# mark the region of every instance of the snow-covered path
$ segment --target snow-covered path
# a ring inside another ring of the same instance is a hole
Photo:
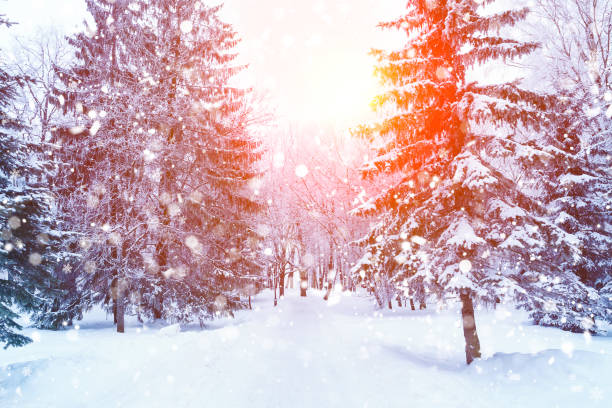
[[[275,309],[270,292],[258,296],[254,303],[255,310],[238,312],[237,319],[215,321],[205,330],[188,327],[179,333],[130,322],[126,335],[117,335],[103,313],[91,313],[78,329],[58,332],[25,330],[38,341],[26,347],[0,351],[0,407],[423,407],[544,407],[607,406],[612,396],[612,337],[591,337],[528,325],[522,313],[502,309],[477,312],[477,323],[485,359],[467,368],[464,363],[463,341],[457,310],[377,311],[369,299],[356,295],[334,295],[328,305],[320,294],[310,290],[308,298],[301,298],[291,290]]]

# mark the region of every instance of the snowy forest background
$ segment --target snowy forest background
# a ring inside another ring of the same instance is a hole
[[[301,122],[280,120],[273,102],[257,85],[247,89],[237,78],[247,69],[235,51],[242,35],[220,16],[223,6],[188,0],[85,0],[89,17],[79,32],[66,36],[54,30],[15,39],[17,46],[1,50],[0,80],[0,344],[31,347],[32,338],[21,329],[72,331],[86,315],[101,308],[111,317],[118,333],[157,322],[206,328],[265,301],[275,311],[288,291],[334,304],[349,296],[372,299],[377,309],[424,316],[427,311],[454,310],[460,317],[467,364],[482,357],[477,315],[482,311],[523,309],[531,323],[606,341],[612,320],[612,2],[605,0],[534,0],[526,3],[488,0],[411,0],[395,19],[380,23],[380,28],[402,34],[398,47],[371,50],[382,92],[371,103],[377,114],[342,127],[310,116]],[[0,15],[1,36],[8,38],[18,21]],[[599,402],[606,389],[590,393]]]

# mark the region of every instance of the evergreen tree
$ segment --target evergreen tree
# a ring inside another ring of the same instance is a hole
[[[82,255],[73,267],[85,307],[98,302],[112,302],[120,332],[125,308],[132,308],[150,317],[163,317],[177,321],[202,320],[217,312],[230,311],[243,305],[238,293],[241,275],[257,267],[250,257],[258,247],[257,235],[250,230],[250,214],[259,207],[251,198],[247,183],[256,176],[257,144],[249,133],[249,115],[244,91],[230,87],[227,83],[240,68],[232,66],[235,33],[215,16],[218,10],[187,1],[121,2],[102,0],[90,0],[87,5],[98,29],[74,36],[70,41],[77,50],[78,64],[60,74],[66,88],[59,91],[57,102],[75,114],[75,122],[56,131],[56,138],[64,145],[62,162],[70,163],[58,177],[58,188],[76,234],[72,246],[81,248]]]
[[[0,265],[0,342],[7,346],[19,346],[29,343],[30,339],[15,332],[22,327],[14,320],[19,317],[18,312],[32,312],[44,307],[48,304],[50,297],[56,293],[53,289],[55,282],[53,275],[55,236],[52,231],[53,223],[50,218],[50,198],[44,184],[46,170],[43,164],[36,160],[38,151],[36,145],[28,142],[25,136],[26,125],[9,112],[19,86],[30,79],[10,74],[4,67],[0,67]],[[0,26],[11,26],[4,16],[0,16]]]
[[[597,294],[582,284],[572,272],[560,268],[559,258],[571,258],[579,250],[574,239],[547,219],[544,209],[509,178],[503,167],[504,160],[534,150],[515,135],[518,127],[540,130],[549,120],[545,114],[554,100],[550,97],[522,89],[514,82],[484,85],[468,81],[476,68],[490,61],[520,57],[531,53],[538,45],[504,37],[499,33],[525,19],[528,9],[493,12],[485,9],[495,1],[451,0],[410,0],[405,16],[380,26],[404,31],[407,36],[406,46],[395,52],[373,51],[380,63],[378,72],[390,90],[378,98],[379,106],[394,106],[392,113],[376,125],[362,128],[361,132],[372,139],[377,138],[383,142],[376,158],[365,167],[364,174],[373,177],[385,173],[400,173],[399,180],[364,207],[364,211],[373,210],[381,214],[381,223],[370,235],[366,252],[376,255],[382,245],[391,249],[383,261],[396,260],[392,270],[394,282],[405,282],[415,290],[422,284],[424,289],[443,298],[456,296],[461,300],[467,363],[481,355],[474,317],[474,302],[488,304],[510,300],[535,313],[544,309],[579,314],[592,326],[589,312],[596,313]]]
[[[160,174],[159,193],[162,198],[158,213],[160,235],[154,260],[160,270],[173,271],[182,268],[190,270],[194,280],[190,288],[178,285],[169,286],[161,298],[187,299],[190,295],[207,301],[208,312],[230,310],[240,306],[237,289],[244,284],[241,276],[253,274],[259,267],[254,258],[259,246],[259,238],[254,229],[254,216],[261,208],[254,199],[257,192],[249,186],[261,175],[254,166],[260,156],[259,145],[249,131],[250,110],[245,91],[231,86],[230,79],[244,67],[236,65],[233,49],[237,43],[236,33],[217,17],[220,7],[209,7],[183,0],[173,1],[160,1],[149,6],[151,15],[159,21],[156,32],[156,53],[160,58],[152,61],[149,71],[158,83],[154,91],[158,107],[154,118],[160,126],[158,145],[163,146],[155,163]]]
[[[556,114],[549,127],[539,133],[528,133],[521,135],[539,152],[537,156],[523,156],[521,166],[532,169],[537,192],[543,199],[550,220],[575,239],[579,249],[576,256],[564,260],[560,267],[574,272],[588,286],[600,290],[607,285],[612,277],[609,272],[612,265],[612,237],[610,227],[612,220],[612,179],[609,168],[612,146],[610,135],[612,127],[612,72],[609,17],[612,11],[607,3],[574,0],[564,1],[537,1],[538,10],[545,19],[544,30],[539,30],[537,36],[546,36],[546,29],[552,30],[543,49],[544,55],[555,57],[547,59],[545,69],[533,75],[550,88],[558,98],[554,108]],[[581,322],[554,311],[550,313],[541,313],[537,320],[541,324],[556,326],[575,331],[583,330]],[[567,24],[576,24],[573,31],[564,30]],[[609,296],[602,292],[601,299],[605,304]],[[612,320],[612,310],[607,309],[607,319]]]
[[[572,257],[559,257],[558,268],[575,273],[581,282],[599,291],[612,280],[609,272],[612,265],[612,233],[609,227],[612,222],[611,204],[612,178],[609,173],[609,162],[611,143],[600,135],[607,133],[612,127],[605,128],[605,119],[594,120],[580,114],[576,99],[561,92],[560,106],[556,107],[559,113],[557,120],[553,122],[549,132],[544,132],[531,140],[534,146],[539,152],[535,158],[526,159],[523,165],[534,166],[544,193],[545,206],[550,222],[557,226],[575,242],[576,249]],[[584,330],[583,314],[561,313],[557,310],[548,311],[544,310],[535,315],[536,322],[543,325],[560,327],[564,329],[579,332]],[[600,317],[612,322],[612,310],[606,306],[606,294],[601,292],[603,312]]]

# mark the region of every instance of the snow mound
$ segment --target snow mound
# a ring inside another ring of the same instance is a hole
[[[181,332],[180,324],[176,324],[170,325],[162,328],[159,330],[159,334],[168,336],[177,334]]]

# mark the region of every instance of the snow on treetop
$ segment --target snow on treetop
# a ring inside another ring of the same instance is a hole
[[[475,231],[465,218],[461,218],[456,222],[450,225],[448,229],[441,235],[440,242],[449,245],[453,245],[457,247],[462,247],[467,249],[471,249],[473,245],[486,243],[484,239],[476,235]]]
[[[461,182],[461,185],[471,190],[479,189],[491,184],[497,183],[497,179],[491,174],[490,170],[486,168],[476,156],[470,152],[464,152],[457,157],[456,169],[452,180],[457,183]]]
[[[474,283],[472,280],[473,276],[469,272],[465,273],[459,267],[459,263],[455,263],[447,266],[441,276],[441,281],[443,282],[447,281],[445,287],[452,290],[469,289],[475,292],[479,292],[481,290]]]
[[[561,185],[572,184],[585,184],[589,182],[595,181],[599,180],[595,177],[591,176],[587,174],[576,175],[572,174],[565,174],[560,177],[560,183]]]
[[[524,246],[520,240],[513,234],[512,235],[508,237],[505,241],[500,244],[499,248],[503,249],[510,248],[524,248]]]
[[[499,199],[493,199],[489,204],[489,212],[493,212],[499,209],[499,217],[503,220],[511,219],[521,217],[525,217],[526,215],[525,211],[521,208],[517,206],[510,206],[505,202]]]
[[[572,216],[566,212],[565,211],[561,211],[557,217],[554,222],[559,225],[571,222],[575,224],[577,223],[577,220]]]

